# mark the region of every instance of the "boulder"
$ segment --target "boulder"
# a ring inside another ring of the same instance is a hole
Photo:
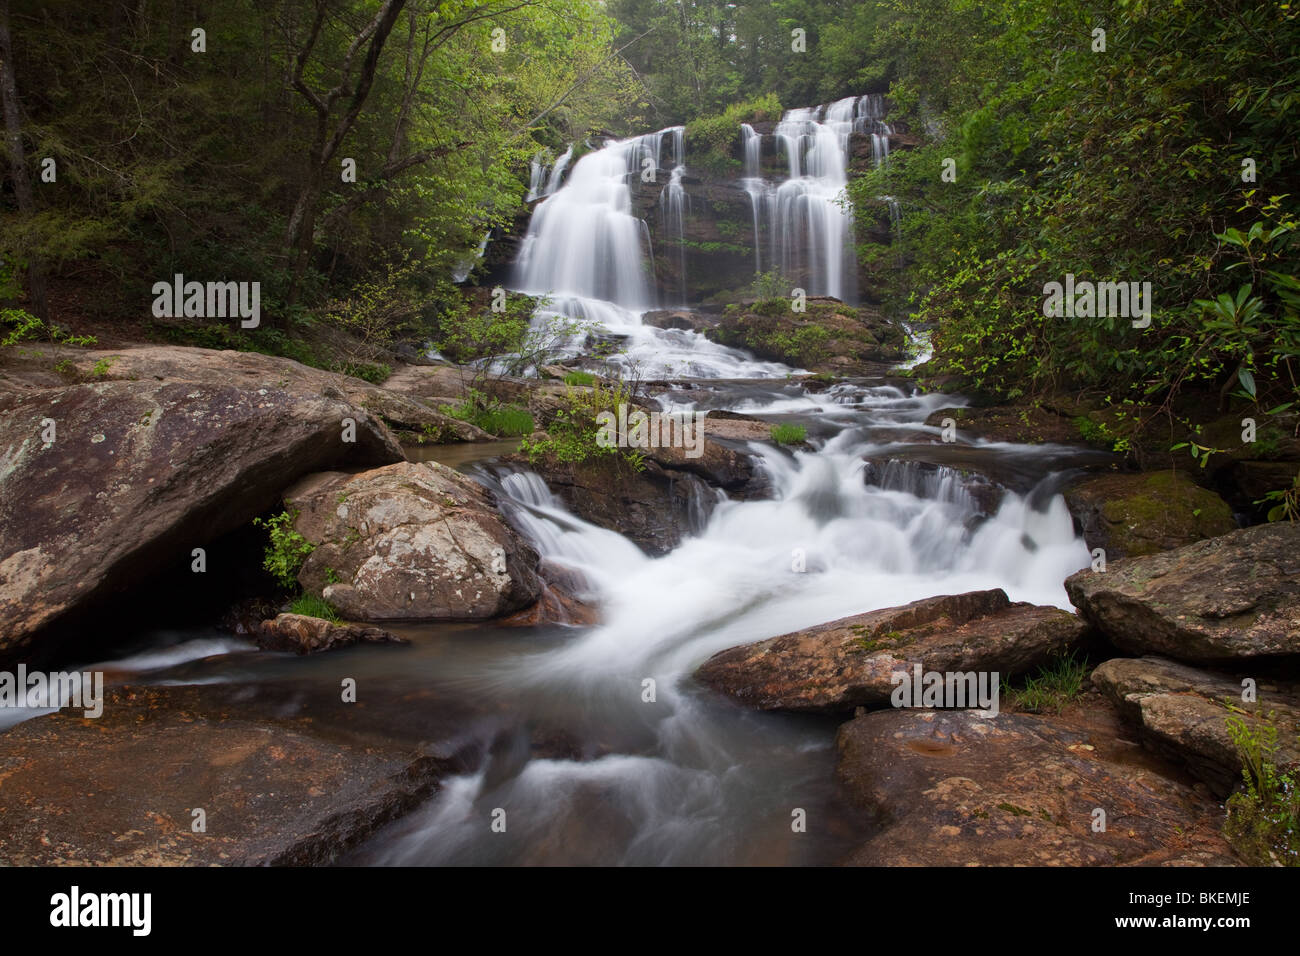
[[[1124,717],[1139,728],[1144,746],[1181,764],[1223,798],[1241,781],[1242,761],[1228,728],[1228,717],[1239,720],[1256,735],[1271,725],[1278,729],[1277,749],[1272,762],[1281,770],[1300,768],[1300,697],[1294,684],[1257,678],[1255,702],[1242,701],[1242,679],[1206,671],[1157,657],[1117,658],[1104,662],[1092,673],[1092,683],[1115,702]]]
[[[941,672],[996,671],[1002,679],[1028,671],[1071,647],[1083,636],[1084,626],[1074,615],[1056,608],[1010,602],[1004,590],[992,590],[923,599],[903,606],[869,612],[715,654],[700,667],[696,676],[704,683],[746,705],[760,709],[832,713],[887,706],[896,684],[890,677],[896,672],[911,673],[914,662],[924,670]]]
[[[410,643],[405,639],[378,628],[343,623],[337,624],[324,619],[293,613],[284,613],[262,622],[254,633],[255,640],[263,649],[289,651],[302,655],[335,649],[361,643]]]
[[[303,475],[326,468],[377,465],[403,460],[401,448],[378,419],[346,400],[270,387],[250,388],[228,383],[160,382],[152,377],[135,381],[109,381],[0,396],[0,620],[0,656],[26,649],[40,632],[74,611],[86,610],[164,567],[191,564],[193,550],[245,524],[274,505],[284,488]]]
[[[586,521],[624,535],[650,554],[666,554],[692,533],[702,529],[717,500],[716,492],[700,477],[689,472],[682,473],[662,467],[656,460],[647,458],[644,469],[637,473],[623,458],[605,457],[579,462],[561,462],[548,455],[532,462],[520,455],[505,459],[534,470],[571,512]]]
[[[1229,533],[1238,528],[1229,505],[1213,492],[1197,485],[1181,472],[1170,470],[1150,473],[1097,475],[1073,484],[1064,491],[1065,499],[1090,549],[1104,548],[1108,559],[1149,554],[1171,549],[1203,539]]]
[[[704,326],[701,331],[711,339],[724,345],[747,350],[757,357],[811,370],[848,374],[858,370],[869,371],[874,364],[898,361],[905,357],[906,334],[902,328],[869,307],[854,307],[829,297],[811,297],[806,300],[806,312],[794,312],[788,299],[781,298],[758,302],[736,303],[729,305],[717,324]]]
[[[209,699],[210,687],[122,687],[106,692],[102,717],[84,720],[78,710],[28,720],[0,734],[0,765],[5,783],[0,790],[0,859],[17,866],[94,865],[323,865],[432,796],[442,775],[462,768],[457,755],[319,732],[317,716],[273,719],[249,714],[249,702],[220,706]],[[206,832],[193,832],[195,809],[204,811]]]
[[[1156,654],[1192,663],[1300,654],[1300,523],[1280,522],[1247,528],[1168,551],[1109,563],[1105,573],[1083,570],[1069,577],[1064,585],[1074,606],[1118,647],[1135,654]]]
[[[868,815],[882,830],[850,856],[849,864],[874,866],[1231,865],[1239,863],[1219,832],[1223,815],[1213,800],[1190,787],[1131,761],[1110,759],[1089,737],[1057,719],[1009,713],[986,719],[971,711],[888,710],[862,715],[841,726],[837,738],[837,776],[849,801]],[[1105,830],[1094,829],[1098,809],[1104,812]]]
[[[323,595],[346,618],[367,621],[486,619],[505,615],[531,604],[538,598],[537,553],[501,518],[488,491],[467,477],[437,462],[404,462],[357,474],[327,473],[309,476],[284,493],[286,504],[297,511],[294,528],[316,546],[301,567],[297,578],[306,590]]]

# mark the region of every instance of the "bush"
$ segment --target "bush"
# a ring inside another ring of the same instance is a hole
[[[566,463],[579,463],[603,458],[624,459],[638,472],[644,467],[642,454],[635,450],[628,451],[612,445],[602,445],[598,440],[600,428],[596,420],[599,413],[607,411],[616,415],[620,404],[630,404],[632,390],[622,382],[608,386],[598,385],[589,389],[567,391],[564,405],[557,411],[553,420],[547,425],[545,435],[526,439],[519,446],[532,462],[547,457]]]
[[[287,588],[295,587],[297,583],[297,574],[307,556],[311,554],[315,547],[293,528],[293,523],[299,513],[295,510],[292,514],[286,511],[268,519],[254,518],[253,525],[267,529],[269,537],[269,543],[264,553],[263,568],[273,576],[279,584]]]
[[[692,163],[720,171],[741,165],[732,155],[739,149],[739,131],[741,122],[758,122],[778,120],[782,112],[781,104],[773,92],[763,96],[730,106],[722,114],[696,119],[687,124],[685,131],[687,153]]]
[[[597,376],[591,373],[578,370],[567,372],[563,379],[565,384],[571,386],[591,386],[596,384],[599,380]]]

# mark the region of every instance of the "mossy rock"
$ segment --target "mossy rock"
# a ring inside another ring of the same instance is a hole
[[[1236,530],[1237,525],[1229,505],[1214,492],[1197,485],[1183,473],[1170,470],[1131,474],[1113,474],[1090,478],[1069,488],[1065,493],[1067,504],[1080,525],[1089,549],[1104,548],[1108,559],[1157,553]]]

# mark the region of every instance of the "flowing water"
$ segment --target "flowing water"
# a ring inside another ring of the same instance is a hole
[[[564,181],[535,168],[532,185],[541,195],[518,262],[517,287],[550,297],[536,321],[559,316],[591,322],[625,348],[611,365],[681,382],[658,397],[665,411],[728,409],[806,425],[809,446],[793,451],[762,443],[746,445],[771,491],[763,500],[720,500],[701,512],[696,531],[667,555],[652,558],[618,533],[593,526],[568,512],[536,474],[462,456],[458,465],[496,492],[504,511],[544,558],[572,570],[602,614],[595,628],[507,628],[477,624],[401,628],[411,647],[362,647],[301,659],[211,643],[216,634],[159,635],[119,667],[162,682],[222,684],[283,714],[310,713],[326,727],[333,718],[309,709],[309,687],[337,687],[340,676],[357,677],[367,707],[349,710],[348,732],[427,744],[474,757],[427,804],[381,831],[345,859],[352,864],[595,863],[606,864],[817,864],[839,861],[866,835],[861,821],[840,805],[834,783],[834,719],[749,712],[696,683],[692,672],[716,651],[842,617],[938,594],[1001,587],[1015,600],[1069,607],[1062,581],[1089,560],[1061,497],[1051,493],[1051,474],[1071,465],[1069,450],[962,442],[965,460],[1008,463],[1020,483],[990,509],[958,468],[926,461],[940,436],[924,419],[960,397],[916,394],[907,384],[881,377],[812,392],[789,378],[794,370],[715,345],[695,333],[652,329],[640,321],[653,302],[646,224],[633,214],[628,183],[647,166],[686,167],[679,129],[607,144],[570,164]],[[776,258],[798,256],[822,277],[821,292],[846,292],[851,278],[841,269],[852,217],[830,203],[832,186],[842,182],[848,131],[866,131],[879,104],[856,99],[787,115],[778,128],[791,170],[766,210]],[[807,813],[807,832],[794,832],[790,823],[799,809]],[[758,180],[756,160],[744,178]]]

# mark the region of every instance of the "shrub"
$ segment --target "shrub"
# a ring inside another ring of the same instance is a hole
[[[253,525],[267,529],[270,541],[264,553],[263,566],[283,587],[292,588],[297,584],[297,574],[307,556],[316,548],[292,527],[298,514],[296,510],[292,513],[285,511],[268,519],[254,518]]]
[[[598,385],[590,389],[568,391],[565,396],[565,404],[557,411],[553,420],[547,425],[545,434],[535,439],[527,438],[519,446],[532,462],[544,457],[552,457],[560,462],[577,463],[603,458],[624,459],[636,472],[644,468],[644,456],[636,452],[626,453],[617,446],[601,444],[598,440],[600,429],[596,419],[601,412],[607,411],[616,415],[619,404],[630,404],[631,389],[623,382],[608,386]]]
[[[591,386],[596,384],[599,380],[597,376],[591,373],[578,370],[574,370],[566,374],[563,379],[565,384],[571,386]]]

